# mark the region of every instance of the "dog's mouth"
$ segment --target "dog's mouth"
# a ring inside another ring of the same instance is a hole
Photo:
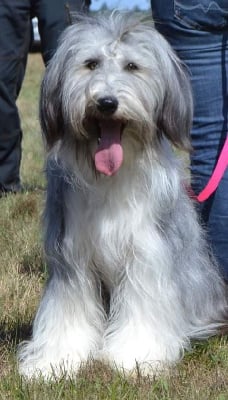
[[[95,167],[97,171],[107,176],[111,176],[117,173],[121,166],[123,161],[123,149],[121,141],[122,137],[123,130],[125,126],[124,122],[120,120],[111,118],[107,119],[96,119],[90,120],[90,133],[92,127],[93,135],[95,134],[97,139],[97,147],[95,151],[94,158]]]
[[[123,160],[123,148],[121,142],[122,133],[123,129],[123,125],[122,121],[118,120],[110,119],[98,120],[99,131],[98,140],[98,145],[95,154],[95,158],[94,158],[96,170],[108,176],[114,175],[120,168],[122,164]]]

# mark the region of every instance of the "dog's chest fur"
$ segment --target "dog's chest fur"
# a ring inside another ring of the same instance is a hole
[[[106,282],[107,281],[115,282],[123,270],[126,269],[126,264],[130,263],[137,249],[137,242],[143,235],[142,228],[145,224],[147,217],[147,205],[145,202],[145,194],[137,190],[137,177],[129,178],[123,185],[124,174],[113,178],[111,185],[106,183],[107,179],[100,179],[94,187],[94,191],[82,192],[79,188],[76,192],[72,191],[69,197],[71,206],[70,207],[72,214],[69,220],[68,226],[69,230],[76,229],[69,234],[74,237],[74,247],[76,252],[84,251],[90,258],[90,263],[93,269],[94,263]],[[78,236],[78,228],[80,227],[81,234]]]

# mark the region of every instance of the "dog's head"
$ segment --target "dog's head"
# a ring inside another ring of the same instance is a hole
[[[40,107],[41,125],[49,147],[59,140],[67,141],[67,138],[75,139],[76,145],[85,140],[88,144],[97,170],[108,175],[114,174],[120,167],[123,157],[123,143],[128,137],[142,145],[154,144],[160,140],[164,135],[176,146],[182,149],[190,150],[189,135],[192,117],[192,101],[191,92],[188,80],[179,61],[164,38],[154,29],[151,22],[143,23],[128,14],[115,12],[108,17],[95,17],[81,16],[75,24],[66,29],[62,36],[59,46],[55,55],[48,66],[42,85]]]

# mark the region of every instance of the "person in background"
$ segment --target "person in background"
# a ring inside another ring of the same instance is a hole
[[[18,110],[16,105],[16,101],[21,89],[26,67],[27,58],[30,46],[31,38],[31,19],[36,16],[38,19],[38,24],[41,41],[41,49],[43,60],[46,66],[55,51],[60,33],[62,32],[69,22],[71,12],[83,11],[87,11],[90,4],[90,0],[70,0],[66,1],[62,0],[1,0],[0,5],[0,197],[4,194],[11,193],[15,193],[21,190],[20,173],[21,151],[22,132]]]
[[[228,44],[228,0],[195,0],[190,2],[186,0],[151,0],[152,15],[157,29],[170,43],[186,66],[189,72],[192,86],[194,103],[194,112],[193,125],[191,134],[193,149],[191,160],[192,187],[196,196],[203,190],[210,178],[220,155],[226,139],[228,130]],[[217,259],[224,278],[228,283],[228,170],[227,168],[216,190],[206,201],[198,204],[199,212],[203,223],[206,227],[208,235],[208,240]]]

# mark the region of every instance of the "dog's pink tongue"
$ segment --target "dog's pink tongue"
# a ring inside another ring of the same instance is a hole
[[[112,120],[104,120],[100,122],[100,129],[101,133],[100,140],[97,150],[95,154],[95,165],[97,170],[102,173],[108,176],[114,175],[119,169],[122,163],[123,159],[123,149],[121,143],[121,122]]]

